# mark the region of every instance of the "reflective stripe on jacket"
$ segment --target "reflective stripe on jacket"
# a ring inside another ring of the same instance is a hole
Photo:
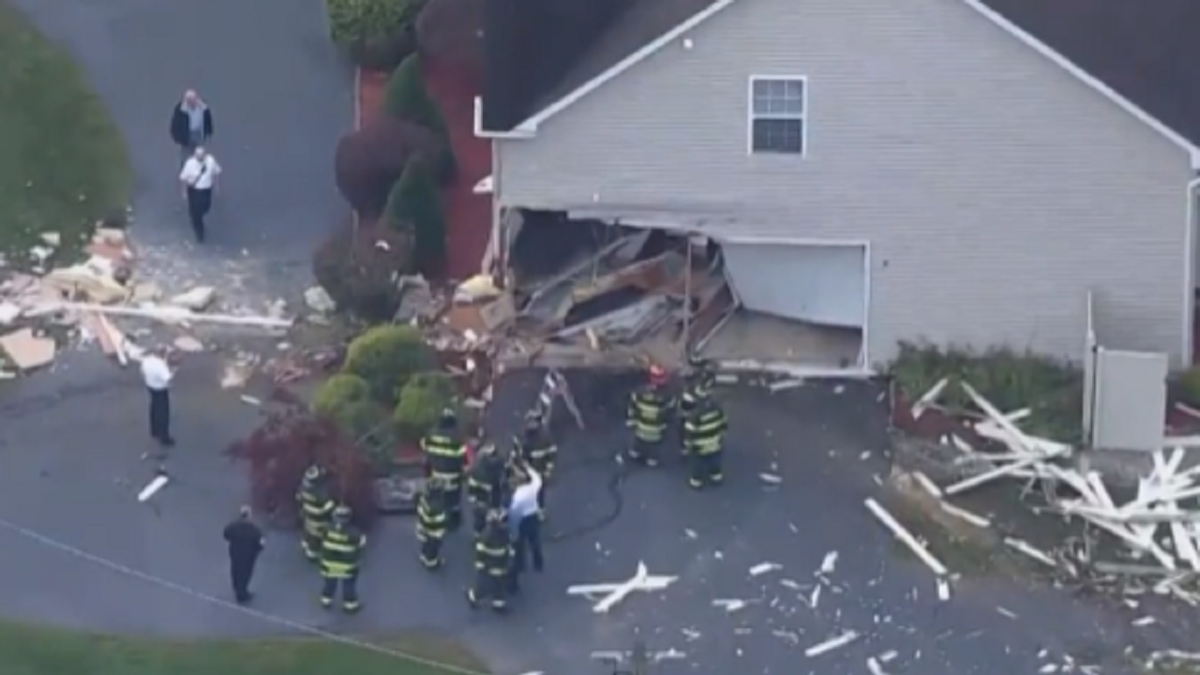
[[[466,459],[466,448],[461,441],[451,436],[436,431],[422,439],[421,446],[426,456],[433,475],[451,480],[456,480],[460,479],[465,469]]]
[[[669,403],[665,396],[656,390],[649,388],[645,388],[634,392],[631,396],[629,407],[627,412],[629,423],[633,428],[636,438],[642,441],[654,443],[661,441],[666,430]]]
[[[444,503],[439,499],[431,499],[427,493],[423,493],[418,502],[417,513],[417,538],[422,541],[429,539],[440,539],[444,537],[448,518]]]
[[[366,543],[366,537],[350,525],[334,525],[325,532],[322,542],[321,550],[320,569],[323,576],[335,578],[346,578],[357,574],[362,550]]]
[[[501,525],[491,524],[483,532],[475,544],[475,565],[477,569],[493,576],[505,576],[509,571],[512,559],[513,551],[506,528]]]

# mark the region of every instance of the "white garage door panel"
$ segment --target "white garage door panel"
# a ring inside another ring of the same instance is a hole
[[[862,247],[840,246],[810,246],[724,243],[723,248],[727,272],[745,308],[787,318],[829,325],[862,328],[865,323],[865,252]]]

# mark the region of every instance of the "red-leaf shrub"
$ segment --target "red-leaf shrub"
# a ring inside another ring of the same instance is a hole
[[[313,254],[313,273],[317,281],[326,291],[339,309],[372,322],[391,321],[403,297],[394,275],[411,273],[412,267],[412,237],[407,233],[380,226],[358,226],[346,225],[332,232]]]
[[[428,0],[417,17],[417,40],[421,50],[433,58],[458,68],[463,68],[475,73],[482,71],[483,30],[485,0]]]
[[[373,475],[365,454],[344,437],[332,421],[315,416],[303,404],[288,404],[270,412],[263,423],[247,437],[231,445],[227,451],[228,455],[247,464],[250,473],[251,503],[275,522],[296,523],[299,517],[295,496],[305,470],[316,462],[331,474],[330,486],[333,498],[350,506],[353,510],[355,521],[364,527],[369,527],[376,515],[373,491]]]
[[[406,120],[380,115],[366,127],[346,134],[340,139],[335,152],[335,182],[339,191],[353,209],[366,219],[375,219],[381,214],[392,186],[398,180],[411,158],[419,154],[432,158],[440,158],[446,154],[444,143],[432,132]]]

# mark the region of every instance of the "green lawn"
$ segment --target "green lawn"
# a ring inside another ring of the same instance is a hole
[[[335,675],[340,672],[355,675],[457,675],[486,672],[483,664],[456,646],[432,636],[414,636],[380,643],[393,649],[416,654],[433,661],[451,664],[458,669],[445,669],[369,651],[356,647],[314,639],[283,639],[268,641],[174,642],[97,636],[0,622],[0,672],[4,675]]]
[[[90,89],[80,69],[65,51],[47,40],[4,0],[0,0],[0,250],[12,258],[39,242],[38,232],[60,232],[65,250],[79,245],[96,219],[125,212],[133,181],[126,148],[104,105]]]

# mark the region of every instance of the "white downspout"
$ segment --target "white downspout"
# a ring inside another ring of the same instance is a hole
[[[1197,229],[1200,225],[1197,221],[1200,216],[1196,203],[1200,197],[1200,173],[1187,184],[1186,193],[1185,275],[1184,294],[1183,366],[1189,367],[1193,366],[1194,327],[1194,319],[1196,299],[1196,281]]]

